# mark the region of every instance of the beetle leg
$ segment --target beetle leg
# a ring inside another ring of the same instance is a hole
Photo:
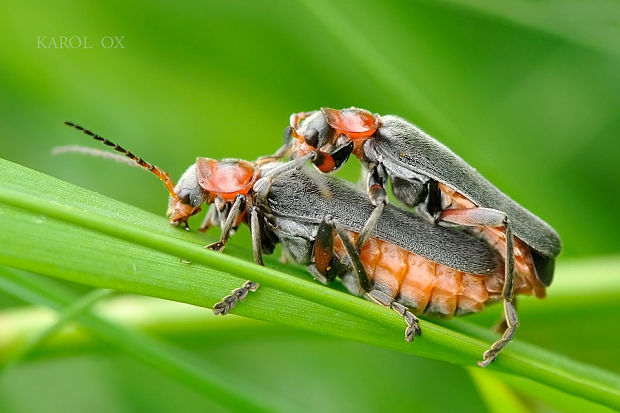
[[[263,177],[275,178],[276,176],[294,169],[301,169],[305,164],[309,160],[314,160],[317,156],[315,152],[310,152],[309,154],[305,155],[293,160],[286,163],[265,173]]]
[[[356,276],[358,291],[365,291],[364,296],[382,305],[393,309],[405,318],[407,325],[405,332],[405,341],[412,341],[415,336],[421,334],[417,317],[402,304],[394,302],[393,299],[383,292],[379,290],[372,289],[372,282],[369,278],[365,270],[359,254],[355,246],[352,242],[347,232],[337,220],[327,216],[327,223],[332,222],[342,241]]]
[[[254,206],[250,209],[250,226],[252,241],[253,255],[255,263],[262,266],[263,265],[261,245],[261,232],[258,207]]]
[[[259,284],[248,280],[240,287],[234,290],[233,290],[231,294],[225,297],[219,302],[214,305],[212,310],[215,315],[225,315],[236,306],[237,303],[244,300],[249,292],[254,291],[259,287]]]
[[[375,164],[369,168],[369,171],[367,183],[367,190],[370,201],[375,205],[375,208],[366,222],[356,242],[355,247],[359,254],[363,246],[372,233],[376,226],[387,202],[385,185],[386,181],[386,171],[382,164]]]
[[[340,237],[354,272],[357,285],[357,290],[361,292],[366,292],[370,291],[372,287],[372,283],[365,270],[359,254],[345,228],[335,219],[330,216],[326,216],[325,218],[329,224],[332,224]]]
[[[387,202],[385,200],[377,205],[366,222],[355,244],[356,251],[359,253],[366,242],[372,233],[376,226],[379,220],[385,206]]]
[[[485,367],[495,360],[497,355],[512,339],[519,324],[517,312],[513,304],[514,298],[514,239],[509,219],[505,213],[497,210],[486,208],[472,208],[468,209],[450,209],[442,211],[439,217],[440,221],[461,225],[470,226],[485,226],[492,227],[501,226],[505,227],[506,243],[505,279],[502,294],[504,302],[504,315],[507,327],[501,338],[494,343],[489,350],[483,354],[484,360],[477,363],[482,367]]]
[[[429,214],[434,218],[442,210],[441,197],[441,192],[439,188],[437,180],[430,180],[427,184],[427,200],[426,209]]]
[[[439,218],[439,213],[443,210],[441,202],[441,192],[438,186],[438,182],[432,179],[426,182],[422,188],[422,192],[420,195],[424,196],[423,201],[420,205],[417,210],[420,215],[429,222],[435,224]],[[393,187],[396,180],[392,179]]]
[[[499,334],[502,334],[507,330],[508,326],[507,322],[505,318],[502,313],[502,315],[500,319],[499,319],[493,327],[493,331],[494,331]],[[518,303],[517,296],[515,296],[512,301],[512,303],[516,311],[518,308]]]
[[[313,248],[313,261],[309,267],[310,271],[315,279],[325,284],[334,280],[337,272],[333,270],[334,229],[333,218],[329,215],[324,217],[319,226]]]
[[[243,212],[245,204],[246,199],[245,195],[240,194],[235,197],[235,200],[227,215],[223,225],[222,226],[222,232],[219,241],[208,245],[204,247],[218,252],[222,251],[230,236],[230,233],[234,226],[237,222],[239,215]]]
[[[333,157],[329,154],[319,150],[317,150],[312,153],[316,156],[310,159],[314,166],[320,171],[324,173],[328,173],[336,169],[336,163]]]
[[[334,162],[334,170],[338,169],[347,161],[351,154],[354,148],[354,141],[349,141],[349,142],[337,148],[332,152],[330,154]]]
[[[390,176],[392,192],[395,198],[402,202],[406,206],[410,208],[418,207],[418,213],[425,213],[425,202],[428,197],[428,185],[425,180],[423,183],[422,181],[414,178],[403,178],[395,174]]]
[[[215,205],[211,205],[208,210],[206,215],[202,223],[198,229],[199,231],[204,232],[210,228],[210,227],[215,225],[219,225],[217,213],[217,209]]]
[[[401,304],[394,301],[394,299],[382,291],[374,289],[364,295],[366,298],[388,308],[391,308],[404,318],[407,324],[407,327],[405,331],[405,340],[408,342],[412,342],[416,335],[421,336],[421,330],[419,326],[419,320],[408,308]]]
[[[230,310],[234,308],[239,301],[243,301],[249,292],[253,292],[257,290],[260,284],[248,280],[239,288],[233,290],[231,294],[225,297],[213,306],[213,311],[215,315],[226,315]],[[253,206],[250,211],[250,227],[251,231],[254,260],[256,264],[263,265],[261,249],[261,241],[260,226],[258,208]]]
[[[478,361],[477,364],[481,367],[485,367],[494,361],[498,354],[505,346],[508,343],[513,339],[516,329],[519,324],[517,313],[515,308],[511,301],[504,300],[504,311],[507,327],[501,338],[494,343],[489,350],[485,351],[483,361]]]
[[[213,204],[215,207],[217,215],[216,221],[219,222],[220,229],[223,229],[225,223],[230,210],[231,204],[225,201],[220,197],[216,196]]]

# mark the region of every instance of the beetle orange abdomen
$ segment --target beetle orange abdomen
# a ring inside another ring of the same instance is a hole
[[[386,293],[392,298],[408,307],[416,314],[426,314],[444,317],[451,317],[481,311],[489,303],[501,300],[501,293],[504,281],[503,262],[493,273],[484,275],[466,273],[444,266],[385,241],[371,237],[362,248],[360,256],[368,276],[374,282],[374,288]],[[515,293],[530,294],[534,291],[528,278],[517,272],[515,286]],[[334,241],[334,253],[340,259],[345,261],[346,253],[340,238],[336,237]],[[350,232],[350,236],[355,240],[359,234]]]
[[[545,298],[545,286],[539,281],[537,277],[529,246],[517,237],[514,237],[515,273],[523,278],[527,280],[530,290],[526,292],[522,291],[520,293],[530,294],[534,294],[539,298]],[[473,233],[484,239],[498,251],[504,260],[506,259],[506,239],[504,227],[481,227],[471,229]],[[446,209],[459,208],[457,209],[476,208],[475,204],[463,195],[444,184],[439,183],[442,199],[442,206]]]

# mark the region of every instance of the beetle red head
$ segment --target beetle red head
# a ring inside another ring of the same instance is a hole
[[[218,196],[227,201],[233,201],[236,195],[242,194],[247,195],[259,177],[259,169],[251,163],[246,161],[234,159],[227,159],[220,161],[207,158],[198,158],[196,164],[196,172],[199,185],[212,196]]]
[[[196,214],[200,212],[201,208],[199,207],[194,207],[177,197],[171,197],[168,204],[167,214],[170,218],[170,224],[177,226],[183,224],[187,227],[186,223],[189,217]]]

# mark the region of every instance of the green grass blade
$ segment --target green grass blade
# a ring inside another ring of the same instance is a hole
[[[544,403],[560,412],[567,413],[581,413],[585,412],[592,413],[610,413],[617,412],[617,409],[608,407],[598,404],[594,404],[574,395],[568,394],[532,381],[512,375],[498,373],[497,376],[506,383],[513,389],[521,395],[532,400],[536,400]]]
[[[117,294],[116,296],[99,303],[93,308],[94,313],[115,324],[123,326],[130,330],[139,330],[149,335],[160,336],[172,339],[179,337],[194,337],[234,331],[244,331],[251,335],[270,334],[272,330],[283,330],[291,333],[289,329],[278,324],[262,322],[248,318],[231,315],[224,319],[201,307],[143,296]],[[46,307],[29,307],[10,308],[0,311],[0,365],[6,362],[9,356],[34,339],[41,332],[57,322],[57,313]],[[26,355],[26,359],[64,354],[79,349],[99,348],[83,330],[70,323],[32,351]]]
[[[9,368],[33,351],[59,332],[67,325],[76,319],[80,314],[85,312],[99,300],[112,294],[113,290],[106,290],[96,289],[76,300],[66,308],[62,312],[55,322],[50,326],[43,329],[36,333],[26,344],[19,347],[17,351],[0,360],[0,370]],[[3,269],[0,269],[0,277],[3,273]]]
[[[269,337],[275,340],[285,337],[289,339],[296,336],[295,331],[277,324],[261,322],[247,318],[232,315],[225,318],[217,317],[202,308],[181,303],[140,296],[118,296],[99,303],[94,309],[98,315],[117,324],[174,340],[180,339],[187,343],[199,343],[200,349],[210,336],[229,337],[218,345],[225,345],[230,341],[235,341],[241,331],[248,337]],[[14,348],[22,345],[23,337],[31,337],[54,322],[54,313],[44,308],[30,308],[13,309],[0,312],[0,364],[2,355]],[[539,401],[567,413],[579,413],[585,411],[593,413],[609,413],[610,409],[531,381],[504,374],[497,377],[492,387],[499,386],[498,379],[508,384],[520,394],[530,399]],[[61,356],[77,350],[96,351],[102,346],[95,344],[81,330],[68,326],[34,352],[35,359]],[[493,398],[492,403],[503,400],[495,391],[488,390],[488,396]],[[528,317],[531,313],[528,305],[522,307],[521,315]],[[470,372],[475,372],[490,373],[476,367],[469,367]],[[480,388],[480,393],[487,392],[486,383],[484,388]],[[577,294],[572,299],[579,299],[581,295]],[[596,267],[596,261],[588,260]],[[477,382],[480,387],[484,384]]]
[[[92,314],[79,311],[87,308],[88,301],[98,298],[101,293],[77,303],[80,299],[57,285],[36,283],[19,273],[5,268],[0,268],[0,289],[14,296],[34,304],[48,306],[60,312],[71,310],[70,318],[75,317],[78,322],[97,338],[108,343],[161,372],[177,379],[183,383],[194,388],[216,401],[229,408],[251,411],[271,411],[278,410],[271,406],[265,406],[266,397],[256,397],[256,392],[239,382],[228,374],[183,354],[177,349],[158,341],[138,332],[129,330]]]
[[[439,105],[421,91],[411,78],[410,74],[404,73],[395,65],[390,62],[390,55],[381,52],[380,45],[373,44],[374,39],[368,38],[361,26],[351,23],[339,9],[341,5],[332,2],[311,0],[298,0],[308,14],[318,21],[325,32],[329,33],[341,52],[349,55],[353,66],[364,71],[369,78],[378,86],[383,93],[388,94],[405,108],[415,108],[416,113],[429,120],[437,130],[454,137],[461,135],[458,129],[442,111]]]
[[[527,413],[528,409],[523,404],[515,393],[501,380],[490,372],[471,367],[467,369],[473,381],[491,413]]]
[[[268,268],[259,267],[250,262],[205,250],[196,237],[168,228],[165,218],[151,215],[8,162],[0,161],[0,175],[5,179],[0,186],[0,223],[4,229],[0,239],[6,246],[0,257],[0,263],[89,285],[154,296],[209,307],[245,279],[252,279],[264,284],[248,301],[234,310],[237,314],[273,321],[324,334],[361,341],[409,353],[466,365],[473,365],[495,336],[483,329],[458,320],[449,322],[450,329],[428,321],[422,321],[423,336],[413,344],[404,343],[402,320],[392,312],[359,298]],[[490,368],[525,377],[608,406],[620,407],[620,380],[618,376],[516,340]],[[181,262],[179,258],[191,261],[192,265]],[[60,253],[64,260],[57,260]]]
[[[556,0],[543,2],[526,2],[515,0],[501,3],[487,0],[444,0],[449,6],[461,8],[543,33],[551,34],[568,42],[616,57],[620,56],[620,49],[616,47],[620,39],[620,31],[617,22],[620,17],[616,1],[597,0],[588,2]]]

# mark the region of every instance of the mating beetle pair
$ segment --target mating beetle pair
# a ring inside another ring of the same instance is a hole
[[[553,277],[555,258],[561,250],[560,236],[550,226],[499,190],[468,164],[442,144],[426,134],[414,125],[396,116],[390,115],[381,117],[366,110],[353,107],[341,110],[323,108],[318,111],[293,114],[285,133],[285,145],[276,155],[281,156],[288,154],[302,161],[309,159],[321,172],[329,172],[340,167],[352,153],[362,162],[367,176],[367,195],[376,208],[361,233],[369,234],[379,220],[386,201],[386,182],[390,178],[394,196],[407,207],[416,207],[420,215],[439,225],[468,227],[499,248],[505,261],[504,312],[507,327],[502,338],[485,355],[485,365],[491,362],[497,353],[513,336],[518,323],[514,302],[514,289],[515,269],[526,277],[538,279],[540,285],[533,291],[537,296],[544,297],[544,287],[550,285]]]
[[[308,265],[315,278],[325,283],[339,276],[349,290],[395,310],[407,321],[405,337],[410,342],[420,331],[415,313],[448,316],[480,311],[487,303],[504,299],[508,330],[486,353],[480,365],[487,366],[511,338],[518,322],[512,302],[514,293],[544,295],[544,286],[528,253],[528,244],[518,240],[516,251],[524,256],[514,274],[511,253],[504,255],[506,264],[498,250],[512,251],[512,236],[504,237],[505,250],[484,241],[484,237],[500,244],[502,232],[494,229],[475,235],[436,225],[428,220],[386,204],[384,195],[385,173],[396,168],[391,164],[371,167],[369,191],[370,200],[359,191],[334,179],[300,167],[309,159],[324,173],[336,169],[352,152],[365,160],[366,143],[359,144],[347,135],[366,140],[385,127],[385,118],[380,121],[373,116],[372,133],[357,130],[347,131],[353,123],[344,120],[334,132],[325,111],[294,116],[289,135],[297,138],[298,146],[289,145],[276,156],[263,158],[255,162],[236,160],[216,161],[202,157],[186,171],[175,187],[166,173],[101,137],[76,126],[153,172],[163,181],[171,194],[168,211],[173,225],[186,224],[188,218],[199,211],[203,203],[212,204],[201,229],[220,224],[222,231],[220,240],[208,247],[215,250],[223,249],[232,230],[244,222],[250,226],[255,263],[262,264],[262,253],[271,253],[276,242],[281,242],[286,258]],[[214,306],[214,312],[225,314],[258,285],[249,281]],[[497,224],[497,214],[489,216],[485,208],[476,208],[470,225],[504,225],[509,235],[511,227],[505,217]],[[274,160],[290,150],[297,154],[297,159],[286,164],[280,164]],[[445,190],[458,206],[468,200],[459,193]],[[362,119],[361,126],[370,124],[365,112],[353,109],[354,119]],[[403,179],[403,185],[416,186],[401,175],[392,174],[392,182]],[[427,191],[427,198],[444,195]],[[450,222],[463,224],[463,220],[454,219]],[[431,186],[428,181],[420,187]]]

